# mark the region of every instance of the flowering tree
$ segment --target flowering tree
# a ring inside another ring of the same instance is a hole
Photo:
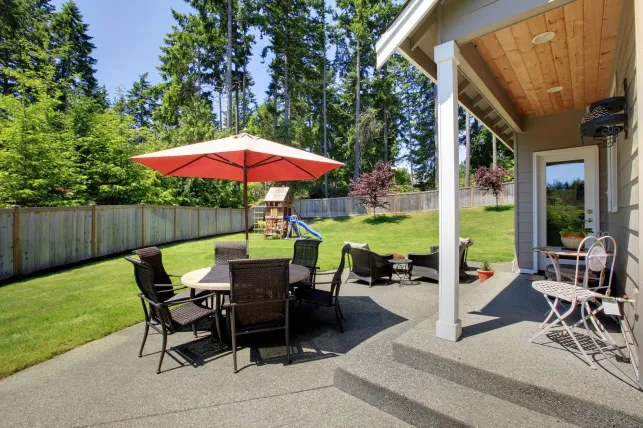
[[[379,161],[370,173],[365,172],[360,175],[357,181],[350,180],[349,184],[350,188],[349,196],[359,198],[361,204],[373,208],[374,217],[376,213],[376,208],[389,208],[389,203],[380,199],[388,194],[389,189],[392,184],[392,180],[395,175],[390,163]]]
[[[496,205],[498,208],[499,196],[503,189],[503,180],[509,173],[501,166],[497,166],[495,167],[480,167],[476,172],[474,178],[476,185],[483,189],[485,194],[491,191],[496,199]]]

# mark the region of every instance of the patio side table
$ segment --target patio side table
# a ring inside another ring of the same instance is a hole
[[[408,286],[413,284],[413,282],[410,275],[411,269],[412,260],[405,258],[399,259],[390,259],[389,262],[391,265],[394,272],[398,278],[400,282],[399,286],[401,287],[406,281]]]

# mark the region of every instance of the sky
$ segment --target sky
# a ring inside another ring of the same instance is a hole
[[[96,47],[92,54],[97,61],[96,76],[100,84],[106,87],[110,98],[113,99],[119,87],[127,91],[142,73],[148,72],[150,83],[155,84],[161,81],[157,68],[160,64],[159,57],[166,33],[171,32],[174,21],[171,12],[171,8],[183,13],[195,10],[182,0],[75,0],[83,16],[83,21],[89,25],[89,33]],[[259,55],[255,55],[249,65],[255,81],[254,94],[259,102],[265,98],[265,91],[268,85],[267,65],[263,64]],[[259,53],[266,42],[256,37],[257,41],[253,51]],[[52,0],[58,11],[65,0]]]
[[[576,178],[584,179],[584,165],[583,161],[573,161],[573,162],[550,165],[547,165],[546,172],[546,178],[547,184],[553,184],[553,182],[557,180],[563,183],[572,183]]]

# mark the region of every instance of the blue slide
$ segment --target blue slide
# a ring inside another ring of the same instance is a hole
[[[297,225],[301,227],[309,233],[317,238],[317,239],[322,240],[322,235],[318,232],[313,229],[308,225],[304,222],[297,219],[296,221],[295,221]],[[290,221],[290,216],[284,216],[285,219]]]

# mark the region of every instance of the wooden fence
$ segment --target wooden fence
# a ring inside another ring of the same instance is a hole
[[[311,199],[295,200],[295,208],[298,215],[303,218],[328,218],[368,214],[366,207],[360,204],[360,199],[349,197],[341,198]],[[385,200],[389,203],[389,209],[377,209],[377,213],[405,213],[439,210],[439,191],[420,192],[388,195]],[[490,206],[497,204],[495,198],[491,192],[485,193],[482,189],[472,187],[459,189],[459,196],[460,208]],[[500,203],[514,203],[514,183],[506,183],[499,200]]]
[[[54,267],[126,251],[147,246],[217,235],[244,231],[244,218],[242,209],[142,205],[61,207],[51,208],[18,208],[0,209],[0,280],[14,276],[27,274]]]

